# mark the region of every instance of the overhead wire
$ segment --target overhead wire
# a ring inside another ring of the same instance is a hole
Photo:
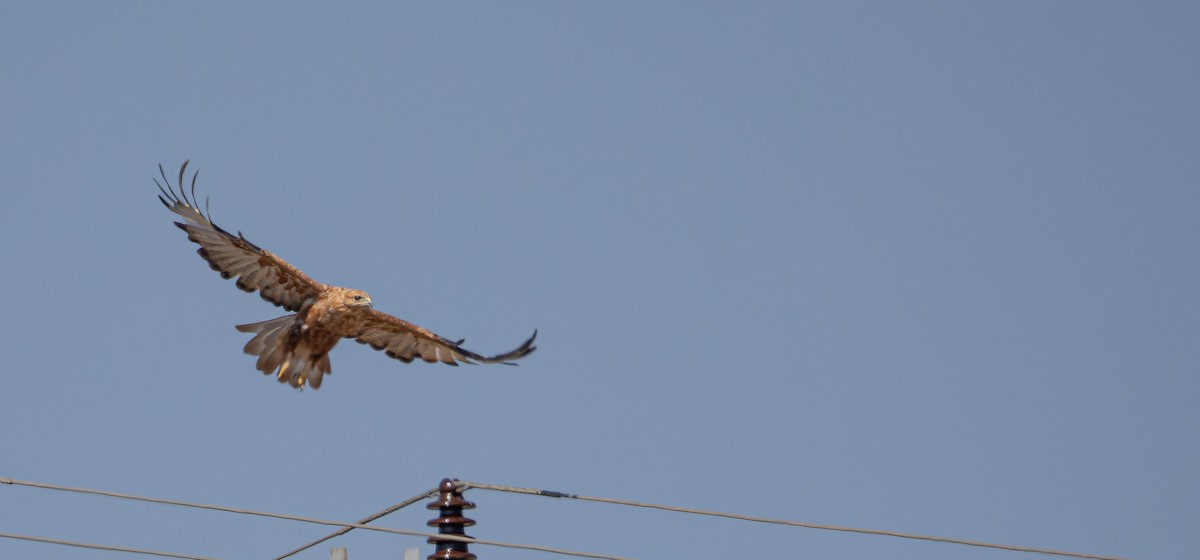
[[[434,487],[429,490],[398,503],[376,513],[366,517],[356,522],[357,524],[365,525],[396,511],[421,500],[430,498],[436,495],[439,491],[438,487]],[[345,534],[353,530],[355,527],[344,527],[336,531],[277,557],[273,560],[283,560],[291,556],[328,540]]]
[[[331,526],[339,526],[343,529],[277,558],[279,560],[354,529],[362,529],[399,535],[414,536],[502,547],[532,550],[566,555],[613,560],[630,560],[621,557],[522,544],[500,542],[448,534],[438,534],[371,526],[367,523],[436,493],[436,488],[392,506],[357,523],[350,523],[230,507],[132,495],[108,491],[79,488],[0,477],[0,484],[16,485],[148,502],[289,520]],[[1003,550],[1098,560],[1127,560],[1121,557],[991,543],[979,541],[902,532],[838,526],[690,508],[611,498],[588,496],[556,491],[457,480],[456,485],[459,490],[477,489],[589,501],[699,515],[721,517],[761,523],[929,541]],[[4,537],[89,547],[83,543],[73,543],[48,539],[0,534]],[[129,552],[185,558],[201,558],[128,548]]]
[[[208,557],[133,548],[96,544],[42,537],[5,533],[0,532],[0,537],[5,538],[52,544],[62,545],[80,548],[111,551],[192,560],[218,560]]]
[[[720,517],[762,523],[792,526],[805,528],[893,537],[916,540],[940,542],[986,548],[1098,560],[1127,560],[1120,557],[999,544],[963,539],[932,536],[901,532],[848,527],[769,518],[730,513],[609,498],[587,496],[555,491],[463,481],[456,481],[460,491],[472,488],[515,493],[607,503],[626,506],[664,510],[699,515]]]
[[[404,530],[373,526],[359,523],[350,523],[224,506],[141,496],[122,493],[65,486],[0,477],[0,484],[4,484],[102,496],[153,503],[226,512],[303,522],[322,525],[361,529],[398,535],[413,536],[491,546],[539,551],[556,554],[610,560],[631,560],[629,558],[561,549],[536,545],[511,543],[453,535]]]

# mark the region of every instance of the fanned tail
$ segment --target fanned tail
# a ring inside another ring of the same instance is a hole
[[[310,349],[300,340],[299,331],[294,315],[287,315],[266,321],[235,326],[238,331],[257,334],[243,347],[246,354],[258,356],[256,368],[267,376],[275,372],[280,383],[286,383],[295,388],[302,388],[307,384],[314,389],[319,389],[324,374],[331,373],[331,365],[327,352],[317,356],[313,356]]]

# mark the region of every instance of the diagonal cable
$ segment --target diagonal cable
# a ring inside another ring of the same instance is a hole
[[[355,522],[360,525],[365,525],[396,511],[421,500],[430,498],[438,494],[439,489],[435,487],[423,493],[412,497]],[[277,557],[273,560],[282,560],[328,540],[345,534],[353,530],[355,527],[344,527],[336,531]]]

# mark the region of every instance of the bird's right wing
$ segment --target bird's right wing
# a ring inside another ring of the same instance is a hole
[[[184,174],[189,162],[185,161],[179,170],[178,193],[171,186],[161,165],[159,167],[165,186],[154,179],[163,193],[159,198],[168,209],[183,218],[186,223],[176,222],[176,226],[188,233],[188,239],[200,245],[197,253],[208,262],[212,269],[218,271],[223,278],[237,278],[236,287],[248,292],[258,291],[263,299],[289,311],[298,312],[305,302],[316,298],[327,286],[314,280],[279,257],[255,245],[243,237],[240,232],[235,236],[216,225],[198,208],[195,195],[195,184],[197,173],[192,176],[190,198],[183,188]]]

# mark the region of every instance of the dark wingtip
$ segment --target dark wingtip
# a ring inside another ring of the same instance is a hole
[[[519,364],[509,360],[515,360],[527,356],[538,349],[534,344],[538,334],[537,328],[531,337],[515,349],[507,353],[491,358],[494,362],[514,366]]]
[[[190,162],[190,159],[184,161],[180,168],[177,183],[180,193],[184,201],[188,203],[189,206],[194,206],[188,198],[183,186],[185,173],[187,166]]]
[[[198,170],[194,172],[193,177],[191,183],[191,190],[192,200],[196,202],[196,206],[198,210],[198,199],[195,194],[196,188],[196,184],[198,176]],[[180,190],[183,191],[183,167],[186,168],[187,164],[190,160],[186,160],[181,169],[180,185]]]
[[[468,363],[518,365],[511,360],[516,360],[528,355],[538,348],[533,345],[538,333],[536,329],[532,336],[516,348],[507,352],[491,356],[484,356],[470,351],[460,346],[456,346],[458,350],[466,357]],[[454,341],[442,338],[443,342],[450,344],[454,344]],[[460,340],[458,344],[464,342]]]

